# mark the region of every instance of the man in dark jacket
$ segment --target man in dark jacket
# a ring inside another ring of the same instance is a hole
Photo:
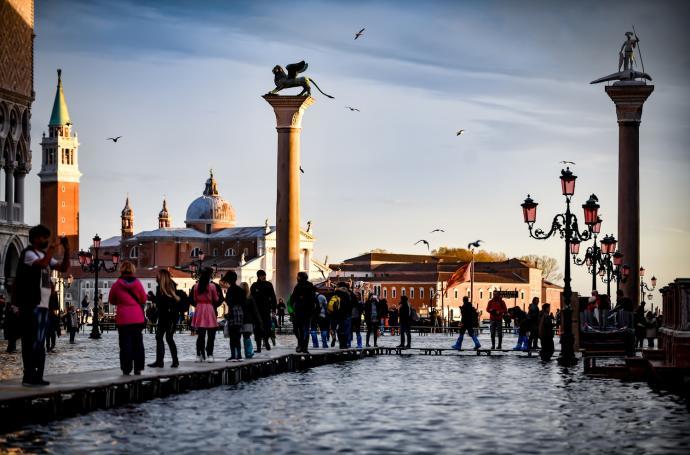
[[[399,312],[400,334],[401,340],[399,348],[404,348],[409,349],[411,346],[411,325],[412,319],[411,308],[409,304],[407,296],[401,296],[399,307]]]
[[[294,309],[293,319],[294,329],[298,344],[296,352],[308,353],[308,341],[310,329],[311,318],[315,311],[316,301],[316,289],[314,285],[308,281],[308,275],[304,272],[299,272],[297,276],[297,283],[290,298],[292,304]]]
[[[541,343],[541,347],[540,356],[543,361],[550,360],[554,352],[554,328],[550,313],[550,304],[546,303],[542,305],[542,310],[540,314],[539,325],[539,336]]]
[[[460,308],[462,320],[462,325],[460,329],[459,336],[456,342],[451,349],[462,350],[462,344],[465,332],[470,336],[474,343],[474,349],[478,350],[481,346],[475,333],[475,327],[477,323],[477,313],[467,296],[463,296],[463,304]]]
[[[337,312],[338,328],[338,339],[340,349],[345,349],[349,347],[349,339],[351,332],[351,318],[353,305],[351,299],[351,294],[347,283],[343,282],[339,282],[335,290],[335,295],[340,299],[338,314]]]
[[[272,324],[271,319],[271,313],[276,311],[277,303],[276,295],[272,284],[266,280],[266,272],[260,269],[257,273],[257,281],[251,285],[250,292],[256,303],[261,319],[261,326],[264,330],[258,329],[259,325],[255,325],[255,337],[257,345],[256,352],[261,352],[261,345],[263,340],[266,350],[271,350],[269,341],[270,335],[270,329]]]
[[[38,225],[30,229],[29,234],[30,246],[23,250],[18,261],[13,302],[18,302],[22,333],[22,355],[24,367],[23,384],[28,386],[41,385],[50,385],[43,377],[45,358],[45,341],[49,302],[52,291],[50,275],[52,270],[63,272],[69,268],[69,245],[66,237],[61,237],[58,242],[50,244],[51,232],[46,226]],[[63,249],[63,258],[60,264],[53,256],[59,244]]]

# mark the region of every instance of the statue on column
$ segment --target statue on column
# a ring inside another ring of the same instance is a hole
[[[618,72],[603,77],[590,82],[592,84],[611,81],[622,81],[620,83],[632,83],[643,84],[643,82],[636,80],[641,79],[652,80],[651,76],[644,71],[644,67],[640,53],[640,63],[642,64],[642,72],[636,71],[632,68],[635,61],[634,53],[635,47],[640,52],[638,36],[633,32],[625,32],[626,40],[622,45],[619,52],[619,57]]]
[[[274,75],[274,82],[277,87],[266,94],[269,95],[277,95],[278,92],[286,88],[301,87],[302,91],[297,95],[306,97],[311,96],[311,83],[325,96],[334,100],[334,97],[323,92],[313,79],[306,77],[297,77],[298,73],[303,73],[308,68],[308,64],[304,61],[300,62],[286,65],[287,73],[280,65],[276,65],[272,71]]]
[[[619,62],[618,71],[621,71],[621,66],[626,72],[628,69],[632,69],[632,65],[634,60],[634,50],[636,47],[639,40],[636,36],[633,38],[634,34],[631,32],[626,32],[626,41],[622,45],[619,54]]]

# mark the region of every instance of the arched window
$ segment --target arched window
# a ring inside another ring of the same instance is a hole
[[[383,288],[383,298],[387,298],[388,291],[387,288]]]
[[[138,256],[138,252],[139,248],[137,245],[130,250],[129,258],[132,259],[136,259]]]
[[[198,247],[195,247],[191,250],[190,257],[195,258],[196,258],[200,255],[201,251],[202,250]]]
[[[434,298],[435,295],[434,288],[429,288],[429,296],[430,298]]]
[[[525,298],[525,294],[524,290],[522,291],[521,292],[521,300],[524,300]]]
[[[230,248],[229,248],[225,250],[224,255],[224,256],[228,257],[235,256],[235,252],[234,249]]]
[[[414,299],[414,288],[411,287],[409,291],[409,295],[411,299]]]
[[[213,248],[212,252],[212,256],[215,257],[219,256],[218,255],[218,248]]]
[[[483,299],[483,289],[480,289],[479,294],[479,298],[482,299]]]
[[[458,299],[458,291],[456,288],[454,291],[454,299]]]
[[[397,288],[392,288],[392,298],[394,298],[395,299],[397,294],[396,289]]]
[[[420,286],[419,291],[419,297],[420,299],[424,299],[424,288],[421,288]]]

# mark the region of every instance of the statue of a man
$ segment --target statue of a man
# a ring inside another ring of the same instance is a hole
[[[636,35],[631,32],[626,32],[626,41],[623,43],[619,53],[619,66],[618,70],[621,71],[621,66],[626,72],[628,69],[632,69],[632,63],[634,59],[633,53],[636,46],[639,41]]]

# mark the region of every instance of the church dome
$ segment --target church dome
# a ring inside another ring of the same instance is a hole
[[[205,189],[202,196],[194,200],[187,209],[185,222],[187,226],[204,232],[211,232],[226,228],[235,226],[236,222],[236,218],[234,209],[229,202],[223,199],[219,194],[217,188],[217,184],[211,171],[210,176],[205,185]]]

